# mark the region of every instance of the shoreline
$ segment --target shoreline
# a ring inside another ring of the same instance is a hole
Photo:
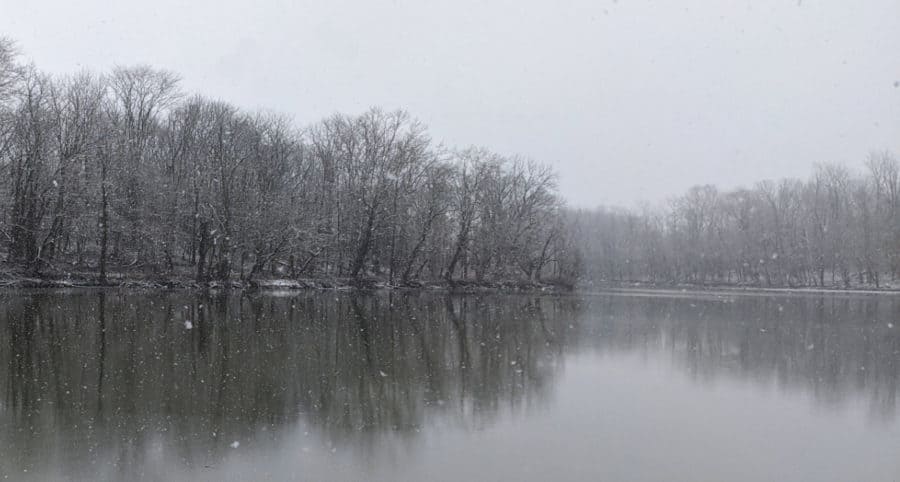
[[[614,283],[576,288],[575,292],[600,295],[667,296],[674,297],[703,295],[708,296],[784,296],[807,295],[829,295],[900,296],[900,288],[890,287],[853,287],[849,288],[835,287],[769,287],[724,285],[689,285],[685,284],[667,285],[649,285],[630,283]]]
[[[100,283],[95,277],[81,276],[40,278],[24,276],[0,277],[0,291],[21,289],[38,290],[93,288],[131,289],[140,290],[213,290],[256,291],[264,292],[275,291],[381,291],[385,290],[408,291],[440,291],[456,293],[502,291],[507,292],[531,292],[568,293],[576,291],[571,287],[556,283],[541,283],[516,280],[505,280],[489,282],[461,281],[450,282],[443,280],[397,284],[391,284],[386,280],[374,278],[359,279],[341,278],[304,278],[296,279],[272,278],[255,280],[248,282],[239,280],[199,282],[185,277],[166,277],[134,276],[117,274],[109,276],[106,283]]]
[[[550,282],[532,282],[520,280],[505,280],[489,282],[436,280],[403,284],[391,284],[386,280],[375,278],[358,279],[342,278],[302,278],[298,279],[268,278],[246,282],[239,280],[199,283],[187,277],[162,277],[135,275],[117,273],[110,276],[106,284],[100,284],[95,277],[84,275],[45,278],[11,275],[7,273],[0,280],[0,290],[35,289],[106,288],[148,290],[214,290],[257,291],[263,292],[274,291],[428,291],[458,293],[499,292],[543,293],[593,295],[616,295],[681,297],[685,296],[778,295],[890,295],[900,296],[900,288],[892,286],[877,288],[867,286],[846,288],[838,287],[767,287],[730,285],[652,284],[629,282],[568,285]]]

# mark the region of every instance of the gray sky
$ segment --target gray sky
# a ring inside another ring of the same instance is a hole
[[[561,189],[574,206],[660,201],[695,184],[714,183],[727,188],[782,176],[806,177],[815,161],[839,161],[858,168],[869,150],[900,150],[900,3],[896,0],[743,0],[411,1],[257,1],[207,0],[79,1],[0,0],[0,34],[16,39],[25,55],[47,71],[106,70],[116,64],[146,63],[180,72],[185,88],[249,108],[264,108],[289,114],[302,125],[336,112],[357,113],[372,105],[406,109],[430,126],[432,137],[451,146],[482,145],[502,153],[517,153],[554,164],[561,174]]]

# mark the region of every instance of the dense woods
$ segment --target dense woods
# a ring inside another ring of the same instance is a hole
[[[555,173],[545,165],[518,157],[506,157],[479,148],[449,149],[432,142],[425,126],[407,113],[374,108],[359,115],[336,114],[310,126],[299,127],[280,114],[248,112],[227,103],[181,92],[177,74],[144,66],[117,68],[106,74],[80,73],[59,78],[17,62],[12,42],[0,42],[0,197],[4,213],[0,228],[7,267],[32,275],[93,273],[101,283],[122,272],[188,276],[200,282],[256,279],[262,276],[379,279],[398,285],[423,280],[474,281],[573,279],[575,266],[562,218]]]
[[[877,287],[896,280],[900,274],[900,164],[890,152],[874,152],[866,159],[864,172],[856,173],[841,165],[821,164],[816,166],[810,178],[804,181],[793,179],[759,182],[752,188],[723,192],[710,185],[694,187],[664,208],[636,211],[609,209],[573,212],[575,234],[587,278],[594,281],[644,281],[660,283],[741,284],[760,286]]]
[[[13,43],[0,39],[0,251],[6,271],[38,277],[89,275],[104,284],[124,272],[208,281],[253,281],[262,277],[379,280],[398,286],[426,281],[621,282],[736,284],[760,286],[881,287],[900,275],[900,167],[891,152],[872,153],[859,174],[834,163],[818,165],[808,180],[763,181],[748,189],[721,192],[712,186],[697,186],[661,209],[567,209],[557,191],[555,172],[544,164],[479,148],[449,149],[432,141],[426,127],[406,112],[372,109],[358,115],[336,114],[309,126],[297,126],[283,115],[246,111],[224,102],[182,92],[177,74],[145,66],[119,67],[108,73],[53,76],[18,61]]]

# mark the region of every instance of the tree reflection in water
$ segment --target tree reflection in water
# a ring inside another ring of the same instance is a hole
[[[126,477],[142,471],[150,459],[170,460],[189,468],[217,463],[227,456],[234,441],[276,444],[301,425],[326,447],[350,447],[364,453],[387,434],[412,447],[425,429],[441,424],[466,429],[482,429],[501,418],[552,405],[553,386],[567,357],[580,351],[660,357],[698,380],[745,379],[812,394],[819,403],[838,406],[850,398],[867,397],[875,415],[892,422],[896,414],[900,329],[891,326],[900,306],[894,297],[749,297],[696,299],[617,296],[568,297],[503,295],[292,293],[287,296],[108,291],[78,291],[5,294],[0,312],[0,465],[18,472],[47,465],[49,459],[61,473],[80,479],[101,475]]]
[[[584,332],[578,337],[599,350],[637,351],[649,354],[666,353],[693,378],[709,383],[720,377],[754,380],[764,384],[774,383],[783,390],[808,391],[820,404],[839,406],[852,397],[867,397],[871,403],[873,416],[892,421],[897,412],[898,377],[900,373],[900,330],[895,321],[900,313],[900,298],[893,296],[876,297],[848,296],[732,296],[698,298],[609,296],[592,298],[591,306],[583,310],[584,316],[592,320],[579,323]]]
[[[109,292],[96,291],[65,294],[39,293],[8,297],[1,315],[5,329],[0,336],[0,377],[5,381],[0,415],[2,459],[27,468],[54,456],[71,462],[75,475],[93,464],[111,464],[129,473],[163,444],[185,464],[211,463],[228,452],[233,441],[269,436],[302,421],[319,431],[328,444],[365,444],[371,435],[387,431],[412,438],[429,418],[443,416],[456,424],[477,427],[490,422],[501,409],[522,409],[547,397],[554,374],[562,358],[568,320],[574,311],[575,300],[559,298],[425,296],[392,293],[387,295],[301,294],[291,297]]]

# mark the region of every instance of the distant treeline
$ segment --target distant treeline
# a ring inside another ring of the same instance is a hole
[[[819,164],[807,181],[791,179],[759,182],[753,188],[721,192],[713,186],[696,186],[664,208],[635,211],[608,209],[577,211],[572,214],[574,236],[586,278],[595,281],[645,281],[661,283],[740,284],[783,287],[788,286],[846,287],[861,285],[880,287],[886,279],[894,282],[900,275],[900,164],[890,152],[876,152],[867,157],[865,172],[855,173],[841,165]]]
[[[110,273],[124,271],[189,276],[199,281],[244,279],[262,276],[378,278],[401,284],[419,279],[473,280],[575,278],[576,259],[569,243],[554,171],[544,165],[516,157],[504,157],[480,148],[447,149],[432,142],[424,126],[404,112],[373,109],[359,115],[337,114],[313,125],[299,128],[280,115],[248,112],[227,103],[182,93],[177,74],[144,66],[117,68],[106,74],[81,73],[60,78],[19,62],[12,42],[0,39],[0,247],[8,270],[42,276],[89,271],[105,282]]]

